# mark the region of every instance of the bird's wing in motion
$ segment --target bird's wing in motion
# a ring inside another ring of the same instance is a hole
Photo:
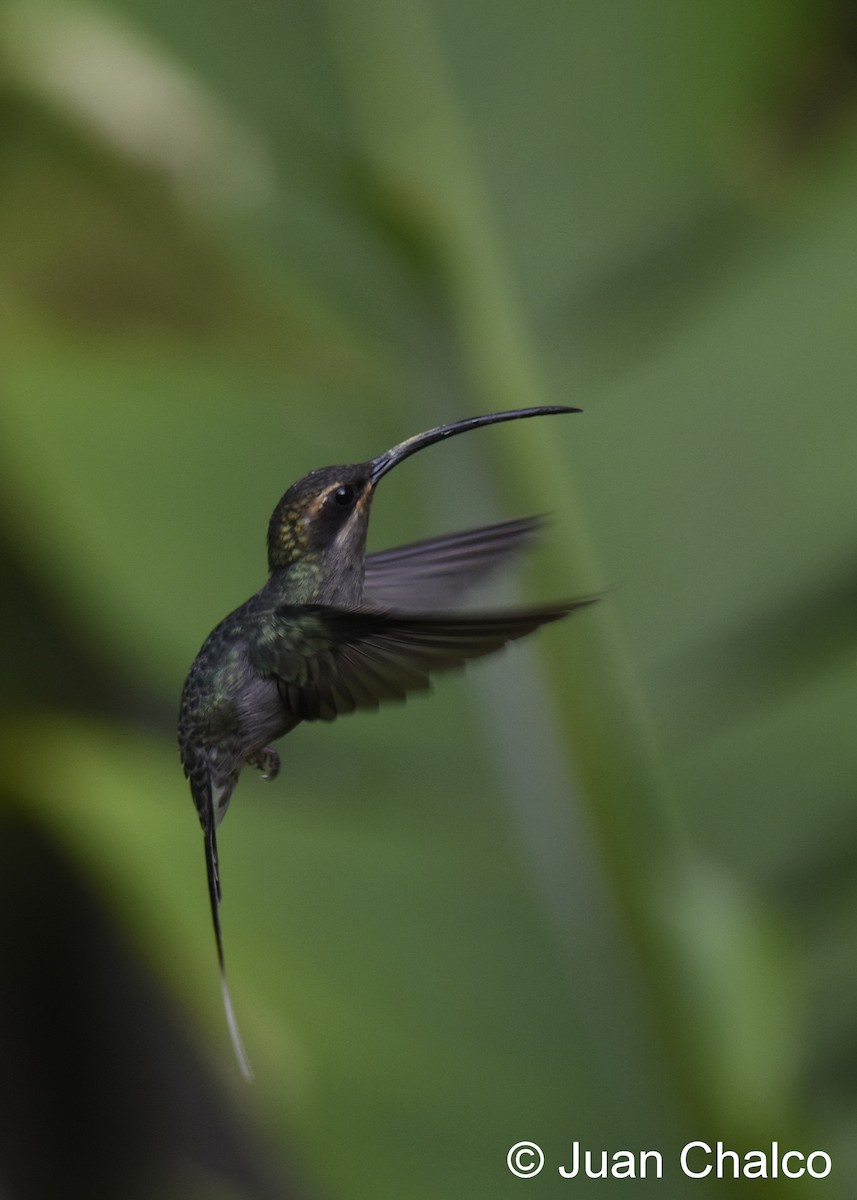
[[[193,777],[191,783],[194,799],[199,812],[203,830],[208,885],[213,925],[215,934],[220,972],[222,997],[230,1035],[239,1065],[246,1078],[252,1079],[252,1072],[236,1020],[227,981],[219,911],[221,895],[216,835],[215,811],[209,781],[201,788]]]
[[[337,609],[324,606],[282,606],[275,611],[276,623],[250,652],[254,667],[264,676],[276,678],[285,706],[301,720],[329,720],[358,709],[375,709],[386,700],[403,700],[408,692],[428,688],[431,673],[456,668],[469,659],[486,655],[552,621],[595,601],[595,596],[547,607],[498,613],[425,615]]]
[[[493,572],[532,541],[545,521],[539,517],[526,517],[415,543],[369,555],[366,560],[364,602],[369,605],[402,610],[424,611],[454,604],[465,591],[488,578]]]

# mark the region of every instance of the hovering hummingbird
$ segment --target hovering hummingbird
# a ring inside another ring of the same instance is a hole
[[[221,897],[216,834],[244,765],[256,766],[269,781],[280,771],[280,757],[271,744],[303,721],[330,720],[358,709],[377,709],[384,701],[404,699],[408,692],[428,688],[430,675],[484,655],[594,601],[588,598],[541,607],[492,613],[437,612],[519,549],[539,528],[538,518],[514,520],[366,555],[366,540],[371,504],[379,481],[394,467],[421,449],[461,432],[513,419],[581,411],[575,408],[551,406],[515,410],[460,420],[420,434],[365,462],[314,470],[285,492],[270,518],[267,537],[269,578],[262,588],[212,630],[193,663],[183,689],[178,730],[181,758],[203,829],[209,892],[225,1010],[236,1055],[245,1074],[251,1075],[227,986],[219,911]]]

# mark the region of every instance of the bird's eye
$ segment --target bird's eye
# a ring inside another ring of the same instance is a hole
[[[352,507],[355,497],[355,489],[349,485],[340,485],[332,494],[333,501],[336,506],[343,509]]]

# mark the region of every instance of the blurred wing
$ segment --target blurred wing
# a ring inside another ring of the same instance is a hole
[[[422,612],[455,602],[465,591],[481,582],[532,541],[545,521],[539,517],[529,517],[496,524],[403,546],[370,555],[366,559],[364,601],[367,605]]]
[[[276,678],[284,705],[302,720],[329,720],[358,709],[376,709],[383,701],[402,700],[411,691],[427,689],[432,673],[456,668],[469,659],[486,655],[550,622],[560,619],[575,609],[594,603],[594,597],[549,607],[492,614],[417,615],[327,608],[323,606],[299,607],[284,606],[277,610],[275,634],[268,632],[252,651],[253,666],[264,676]]]

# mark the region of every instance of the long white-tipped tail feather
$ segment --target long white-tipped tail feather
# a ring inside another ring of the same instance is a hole
[[[237,1060],[243,1075],[248,1081],[252,1081],[253,1075],[235,1016],[224,968],[221,967],[221,986],[223,1002],[230,1035]]]

